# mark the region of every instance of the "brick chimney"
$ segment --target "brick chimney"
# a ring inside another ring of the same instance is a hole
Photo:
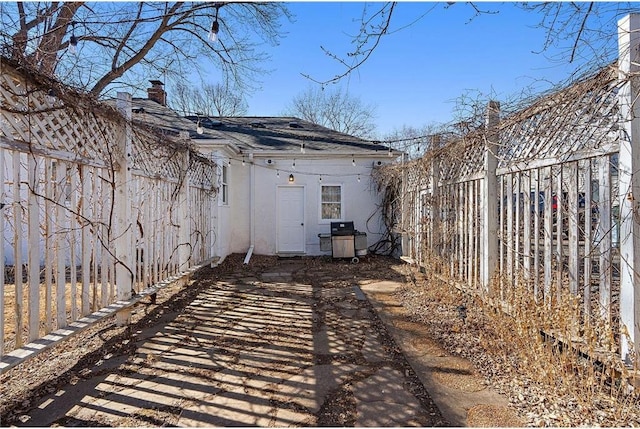
[[[157,80],[150,80],[149,82],[153,85],[147,89],[148,97],[149,100],[152,100],[166,107],[166,93],[164,89],[164,82]]]

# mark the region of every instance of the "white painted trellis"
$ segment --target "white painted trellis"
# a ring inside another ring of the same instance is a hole
[[[212,259],[215,233],[210,213],[216,205],[216,166],[189,148],[186,134],[171,139],[152,130],[142,129],[131,122],[131,100],[128,94],[119,94],[116,110],[76,95],[53,97],[48,95],[47,84],[3,61],[0,82],[0,201],[3,205],[0,216],[3,238],[0,248],[2,267],[0,271],[0,370],[4,371],[20,360],[104,315],[123,308],[131,296]],[[127,311],[119,310],[120,322],[127,322]]]
[[[640,235],[639,200],[635,196],[640,195],[640,107],[637,102],[639,73],[637,56],[640,51],[640,16],[631,15],[620,22],[620,56],[618,66],[607,67],[594,76],[539,100],[527,108],[500,119],[500,104],[491,101],[487,109],[485,126],[456,139],[449,139],[442,150],[434,150],[424,158],[406,166],[403,223],[405,255],[417,261],[436,260],[435,266],[449,277],[486,298],[504,301],[517,285],[527,286],[540,306],[561,299],[564,293],[582,298],[581,324],[598,319],[617,333],[620,357],[629,364],[640,351]]]

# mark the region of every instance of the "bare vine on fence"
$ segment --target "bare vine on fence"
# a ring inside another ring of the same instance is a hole
[[[115,268],[122,265],[128,272],[135,292],[174,273],[207,257],[212,232],[204,212],[184,209],[185,205],[211,200],[217,196],[217,164],[202,155],[181,135],[175,135],[134,121],[130,123],[111,105],[61,85],[25,66],[3,60],[3,75],[0,80],[2,167],[3,224],[10,228],[13,243],[9,255],[4,254],[2,272],[15,283],[4,287],[1,294],[15,293],[15,307],[8,311],[3,307],[0,355],[41,335],[32,319],[40,317],[46,333],[110,304],[115,298]],[[132,219],[125,230],[115,231],[116,174],[131,169],[131,201]],[[125,233],[132,236],[133,260],[122,261],[113,246]],[[122,153],[122,142],[128,135],[131,140],[131,153]],[[25,307],[30,311],[27,325],[22,314]],[[28,257],[22,257],[27,241],[30,246]],[[188,226],[190,233],[179,233]]]

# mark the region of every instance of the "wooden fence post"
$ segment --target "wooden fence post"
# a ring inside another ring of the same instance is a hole
[[[185,270],[189,268],[191,257],[193,253],[193,249],[190,244],[191,242],[191,228],[192,216],[189,215],[190,193],[190,172],[189,168],[190,162],[190,155],[188,151],[184,153],[182,167],[184,170],[184,174],[178,195],[178,219],[179,229],[178,233],[179,237],[178,264],[178,271]],[[204,238],[200,237],[197,239],[201,240]]]
[[[490,101],[487,106],[486,119],[484,177],[482,181],[482,212],[481,235],[481,272],[482,286],[485,293],[491,294],[490,286],[496,271],[498,256],[498,192],[497,177],[496,173],[497,167],[498,133],[497,127],[499,122],[500,104],[496,101]]]
[[[5,300],[4,296],[5,292],[5,269],[6,265],[5,258],[5,242],[7,235],[7,230],[5,230],[5,214],[3,211],[6,206],[9,211],[7,193],[5,181],[5,172],[8,168],[8,165],[5,165],[5,149],[0,146],[0,231],[2,231],[2,241],[0,244],[0,259],[3,263],[0,272],[0,316],[0,343],[0,357],[4,355],[5,330]],[[0,128],[3,124],[4,119],[0,118]]]
[[[442,217],[440,200],[441,190],[439,189],[440,173],[440,159],[439,152],[441,145],[441,136],[436,134],[431,137],[431,151],[433,155],[431,162],[431,223],[429,254],[443,254],[444,246],[444,242],[441,237],[445,236],[441,232],[441,221]]]
[[[126,121],[117,141],[114,156],[115,161],[114,172],[114,182],[115,188],[114,196],[113,249],[115,256],[115,269],[116,299],[119,301],[131,299],[133,284],[134,260],[131,245],[134,226],[131,219],[131,204],[132,200],[130,188],[131,184],[131,142],[132,138],[131,125],[131,94],[120,92],[117,95],[117,109],[122,114]],[[130,323],[131,308],[127,307],[116,314],[117,324],[124,325]]]
[[[636,357],[640,351],[640,222],[638,214],[640,213],[640,137],[640,105],[637,100],[640,95],[640,14],[630,14],[618,21],[619,35],[619,79],[624,83],[618,92],[622,121],[618,172],[620,213],[620,263],[621,277],[620,304],[620,321],[622,325],[621,344],[621,358],[629,364],[635,349]]]
[[[39,336],[40,304],[40,289],[34,285],[40,285],[39,237],[40,239],[40,207],[38,199],[39,191],[40,163],[36,156],[32,154],[28,154],[27,168],[28,184],[29,184],[27,201],[28,215],[28,227],[27,231],[28,241],[28,271],[29,293],[28,307],[29,317],[29,333],[28,338],[30,342],[36,340]],[[20,336],[20,331],[15,334]]]

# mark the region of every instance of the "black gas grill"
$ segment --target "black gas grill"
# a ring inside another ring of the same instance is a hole
[[[344,222],[331,222],[331,232],[332,254],[333,258],[355,258],[355,233],[354,222],[350,221],[346,221]]]
[[[331,251],[332,258],[351,258],[352,262],[359,262],[359,256],[363,256],[367,254],[367,237],[366,233],[355,230],[354,221],[344,221],[340,222],[330,222],[330,234],[322,233],[318,234],[320,241],[320,251]]]
[[[347,221],[345,222],[331,222],[331,236],[344,236],[355,235],[354,221]]]

